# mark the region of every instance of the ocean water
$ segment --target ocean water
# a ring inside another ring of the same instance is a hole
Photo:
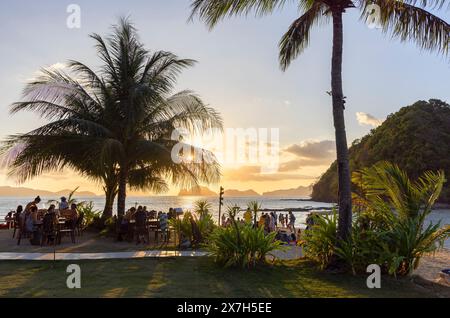
[[[221,211],[226,212],[227,206],[232,206],[236,205],[245,210],[248,202],[253,201],[258,201],[261,205],[261,209],[274,210],[287,210],[282,212],[276,212],[286,214],[289,209],[305,209],[309,211],[293,212],[296,216],[296,228],[305,228],[305,223],[307,215],[312,211],[331,210],[333,205],[328,203],[309,201],[309,199],[269,197],[229,197],[224,199],[224,206]],[[218,220],[218,207],[219,205],[218,198],[212,197],[188,197],[166,196],[157,196],[153,197],[127,197],[127,208],[140,205],[147,206],[148,210],[167,211],[171,208],[182,208],[184,211],[193,210],[195,201],[202,199],[208,200],[212,205],[212,212],[215,219]],[[13,210],[19,205],[25,206],[32,198],[0,197],[0,220],[3,220],[5,216],[8,212]],[[450,210],[435,210],[429,216],[427,222],[435,224],[441,221],[441,225],[450,224]],[[93,202],[95,209],[102,210],[104,206],[104,198],[100,197],[91,197],[89,198],[77,198],[78,202],[84,201]],[[39,208],[46,208],[49,206],[48,199],[43,197]],[[450,248],[450,239],[445,244],[446,248]]]

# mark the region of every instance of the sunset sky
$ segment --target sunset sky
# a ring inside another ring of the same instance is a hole
[[[283,11],[264,18],[236,18],[225,21],[211,32],[200,21],[187,22],[190,13],[188,0],[68,1],[37,1],[15,0],[0,2],[1,36],[2,44],[0,67],[0,139],[12,134],[28,132],[45,122],[29,112],[11,116],[7,113],[12,102],[18,101],[25,83],[42,67],[50,66],[61,67],[67,59],[76,59],[95,68],[99,64],[92,41],[88,35],[94,32],[104,35],[109,34],[109,27],[121,16],[129,16],[138,28],[141,39],[149,50],[169,50],[184,58],[195,58],[199,63],[181,75],[177,89],[193,89],[203,100],[222,114],[226,128],[280,128],[280,172],[261,175],[259,166],[251,164],[224,164],[222,185],[230,189],[253,189],[259,192],[296,187],[313,183],[327,168],[334,159],[334,130],[332,122],[331,98],[325,93],[330,90],[331,26],[316,27],[312,34],[310,46],[300,58],[284,73],[280,70],[277,60],[277,44],[289,25],[298,15],[295,4],[286,6]],[[423,52],[413,44],[403,44],[393,40],[376,29],[370,29],[359,20],[358,10],[345,15],[344,88],[347,99],[346,121],[349,143],[363,136],[379,124],[390,114],[416,101],[435,98],[450,102],[450,70],[448,60],[433,53]],[[100,189],[90,181],[81,179],[76,173],[68,171],[63,174],[46,175],[22,185],[54,191],[78,186],[82,189],[101,193]],[[66,8],[71,2],[81,6],[81,29],[68,29]],[[0,172],[0,185],[18,186],[14,179],[6,179],[6,170]],[[440,16],[450,21],[450,11],[440,11]],[[169,194],[176,194],[179,189],[173,188]],[[218,184],[210,189],[217,191]]]

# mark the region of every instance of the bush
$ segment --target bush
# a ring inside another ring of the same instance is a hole
[[[195,203],[196,207],[196,216],[190,212],[186,212],[181,219],[170,219],[169,224],[175,228],[175,230],[195,245],[199,245],[205,243],[210,235],[213,231],[215,227],[212,215],[209,213],[210,205],[207,201],[199,201]],[[194,237],[194,229],[198,231],[197,235],[200,237]]]
[[[227,267],[238,266],[246,268],[252,268],[260,264],[265,263],[267,257],[272,252],[281,248],[281,243],[275,239],[276,233],[265,235],[264,228],[254,227],[250,224],[238,224],[235,219],[237,207],[229,208],[229,214],[232,221],[233,225],[225,228],[221,227],[215,229],[209,237],[209,242],[205,246],[210,255],[214,258],[216,262],[222,266]]]
[[[77,206],[78,213],[84,215],[84,226],[87,227],[93,226],[99,222],[101,222],[101,211],[94,209],[94,205],[93,202],[83,202]]]
[[[304,250],[305,256],[318,264],[321,269],[325,269],[331,261],[334,254],[334,247],[336,246],[337,238],[337,215],[335,211],[332,216],[319,216],[315,218],[315,224],[309,230],[305,231],[304,238]]]
[[[416,181],[410,180],[406,173],[393,164],[382,162],[370,168],[362,170],[354,175],[353,182],[358,185],[359,191],[354,196],[357,209],[357,216],[353,225],[352,234],[348,241],[336,242],[336,228],[337,216],[320,218],[314,227],[305,233],[305,253],[307,257],[317,262],[322,269],[326,268],[332,260],[333,256],[339,257],[354,274],[365,271],[366,267],[371,264],[379,264],[388,273],[395,276],[405,276],[413,273],[424,254],[433,252],[443,247],[443,243],[450,235],[450,226],[440,227],[440,224],[431,224],[425,227],[425,219],[431,213],[433,204],[439,196],[445,179],[442,172],[426,172]]]

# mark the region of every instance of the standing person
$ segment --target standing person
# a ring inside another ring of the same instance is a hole
[[[264,221],[264,227],[266,234],[269,233],[270,233],[270,228],[271,218],[269,214],[265,214]]]
[[[265,225],[265,213],[262,213],[258,222],[258,226],[260,227],[264,227]]]
[[[294,233],[295,233],[295,224],[296,218],[292,212],[293,211],[289,211],[289,224],[288,228]]]
[[[135,214],[135,218],[136,222],[135,224],[137,241],[137,245],[141,243],[145,244],[150,242],[146,242],[146,237],[148,236],[147,225],[147,215],[144,209],[145,208],[139,207],[136,213]]]
[[[245,223],[250,224],[251,224],[252,220],[252,213],[250,209],[248,208],[244,214],[244,217]]]
[[[276,220],[275,219],[274,212],[271,212],[269,216],[269,232],[271,232],[275,231],[275,224]]]
[[[40,196],[37,196],[33,201],[28,203],[25,208],[25,212],[29,211],[32,206],[36,206],[37,209],[37,205],[41,202],[41,200]]]
[[[274,226],[274,230],[278,228],[278,220],[276,211],[273,212]]]
[[[306,226],[307,224],[306,230],[310,230],[312,228],[313,224],[313,216],[311,212],[310,215],[309,213],[306,219]]]
[[[225,214],[222,214],[221,219],[221,225],[222,227],[226,227],[227,220]]]
[[[62,210],[67,210],[69,207],[69,203],[67,202],[67,198],[65,197],[61,197],[60,200],[61,200],[59,204],[59,208],[60,212]]]
[[[16,211],[13,216],[14,220],[18,222],[20,219],[20,217],[23,211],[23,206],[21,205],[19,205],[16,210]]]
[[[285,227],[284,216],[281,212],[279,216],[279,221],[282,228],[283,228]]]

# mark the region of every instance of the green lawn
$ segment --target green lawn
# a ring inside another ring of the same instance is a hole
[[[70,290],[66,288],[66,267],[73,262],[58,262],[54,264],[50,262],[0,261],[0,297],[162,297],[166,298],[177,297],[268,297],[272,298],[289,297],[433,297],[434,295],[406,280],[397,281],[387,277],[383,278],[381,290],[370,290],[366,288],[365,277],[354,277],[346,275],[328,274],[317,272],[307,261],[297,261],[269,266],[252,271],[237,269],[222,269],[215,266],[209,258],[178,258],[174,259],[158,259],[89,261],[77,262],[82,268],[82,290]]]

